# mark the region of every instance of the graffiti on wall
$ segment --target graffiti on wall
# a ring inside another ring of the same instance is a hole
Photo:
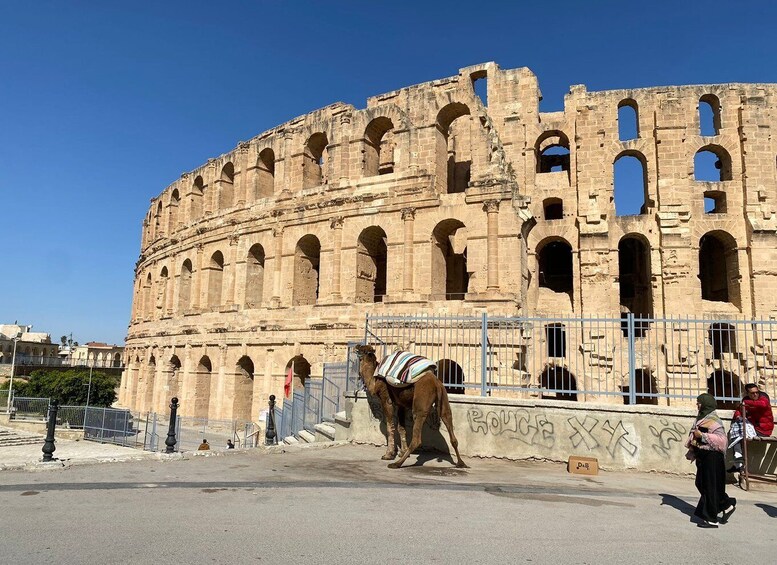
[[[599,426],[600,420],[587,414],[582,423],[576,415],[566,420],[572,429],[572,433],[569,438],[575,448],[583,444],[591,451],[603,445],[612,458],[616,457],[616,453],[621,450],[633,457],[637,451],[637,446],[626,438],[629,434],[620,420],[613,424],[609,419]]]
[[[480,433],[484,435],[503,436],[518,440],[528,445],[536,445],[549,448],[555,444],[554,425],[548,419],[544,413],[539,413],[532,416],[526,409],[512,409],[484,410],[478,407],[469,408],[467,415],[470,429],[474,433]]]
[[[649,430],[654,437],[655,441],[652,447],[657,454],[665,458],[670,458],[673,450],[672,443],[677,443],[682,444],[688,432],[684,426],[678,423],[671,423],[665,419],[659,419],[660,427],[656,427],[652,425],[649,426]]]

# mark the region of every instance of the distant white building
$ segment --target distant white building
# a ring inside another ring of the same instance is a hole
[[[31,332],[32,325],[2,324],[0,328],[0,364],[11,364],[14,350],[14,341],[16,341],[16,365],[41,365],[49,363],[52,359],[56,359],[58,355],[58,346],[51,342],[50,334],[43,332]]]
[[[101,342],[89,342],[83,345],[75,345],[70,347],[69,365],[73,366],[77,366],[81,365],[102,368],[121,367],[124,349],[124,346],[106,344]]]

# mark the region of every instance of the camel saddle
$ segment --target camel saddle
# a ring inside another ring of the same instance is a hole
[[[376,369],[375,375],[384,379],[389,385],[397,387],[403,387],[412,385],[426,371],[431,370],[436,373],[436,363],[424,357],[405,351],[397,351],[390,354],[382,360]]]

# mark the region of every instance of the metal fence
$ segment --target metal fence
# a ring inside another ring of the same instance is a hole
[[[28,366],[55,367],[82,367],[105,368],[124,368],[123,361],[120,359],[113,358],[93,359],[73,358],[54,356],[26,355],[17,353],[15,360],[11,357],[4,356],[0,358],[0,364],[11,365],[12,363],[19,367]]]
[[[335,414],[340,411],[342,395],[347,390],[348,376],[348,363],[326,363],[323,370],[322,387],[321,421],[328,422],[333,422]]]
[[[48,409],[50,402],[50,398],[43,398],[21,397],[13,395],[12,400],[12,414],[15,419],[48,419]]]
[[[528,318],[483,316],[367,316],[365,342],[375,345],[379,358],[396,349],[407,349],[437,362],[438,372],[450,393],[551,398],[563,400],[614,401],[629,404],[669,404],[694,400],[698,394],[709,391],[718,398],[720,408],[733,408],[743,396],[745,383],[755,382],[773,399],[777,394],[777,321],[674,318],[661,319],[643,318],[628,314],[621,318]]]
[[[255,441],[253,423],[239,420],[222,420],[177,416],[175,426],[177,442],[175,446],[175,451],[196,451],[205,439],[210,446],[210,450],[227,450],[227,440],[231,440],[236,447],[254,447]],[[165,441],[168,433],[170,422],[169,415],[154,413],[149,413],[140,418],[139,429],[142,439],[143,450],[152,451],[162,451],[166,449]]]

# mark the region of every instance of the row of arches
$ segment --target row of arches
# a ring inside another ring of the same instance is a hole
[[[730,303],[741,309],[740,274],[737,243],[735,239],[725,231],[715,230],[705,234],[699,239],[698,254],[698,276],[700,283],[702,300]],[[649,242],[640,234],[627,234],[618,243],[618,267],[619,301],[622,311],[649,317],[653,315],[651,251]],[[563,238],[549,238],[540,243],[537,249],[538,286],[559,293],[567,293],[572,300],[574,288],[574,271],[572,245]]]
[[[174,188],[154,204],[145,221],[148,242],[180,229],[186,223],[216,212],[234,207],[240,202],[249,202],[273,196],[296,183],[301,190],[328,183],[330,175],[343,176],[333,169],[331,132],[317,131],[307,137],[299,154],[283,158],[299,165],[302,174],[297,175],[293,169],[285,173],[283,181],[279,183],[276,174],[277,155],[273,148],[267,147],[258,152],[255,163],[249,164],[244,172],[238,172],[234,162],[226,161],[212,181],[207,183],[203,175],[196,175],[187,190],[189,194],[181,194],[181,187]],[[438,176],[442,178],[442,191],[449,193],[463,193],[469,185],[476,153],[480,151],[483,160],[486,152],[482,120],[474,119],[467,104],[454,102],[443,107],[437,114],[434,131],[434,143]],[[368,123],[357,141],[360,147],[360,177],[371,177],[394,173],[400,163],[398,156],[395,119],[388,116],[377,116]],[[477,150],[473,149],[473,140],[479,136],[484,148]],[[183,197],[189,198],[188,211],[183,214]],[[245,175],[244,184],[238,187],[237,174]]]
[[[214,251],[201,271],[199,283],[205,286],[204,304],[199,304],[200,297],[196,296],[195,269],[191,259],[184,259],[177,273],[171,273],[167,266],[162,267],[156,279],[148,272],[136,294],[137,316],[149,319],[162,317],[174,311],[180,314],[197,307],[216,309],[225,304],[228,291],[227,263],[222,251]],[[460,220],[448,219],[440,222],[432,231],[431,256],[432,271],[430,294],[432,300],[463,300],[469,290],[469,273],[467,265],[467,250],[466,227]],[[379,226],[371,226],[361,231],[355,247],[354,301],[360,303],[375,303],[383,301],[387,291],[388,263],[387,233]],[[313,305],[319,301],[321,278],[321,243],[317,236],[308,233],[295,244],[291,302],[293,306]],[[245,257],[244,308],[255,308],[267,302],[271,297],[265,287],[266,252],[263,246],[257,243],[251,246]],[[177,297],[173,296],[172,280],[177,275]]]
[[[721,127],[721,106],[719,98],[715,94],[707,93],[699,97],[698,108],[699,135],[707,137],[719,135]],[[618,126],[619,140],[626,141],[639,138],[639,105],[633,98],[622,99],[618,104]]]

